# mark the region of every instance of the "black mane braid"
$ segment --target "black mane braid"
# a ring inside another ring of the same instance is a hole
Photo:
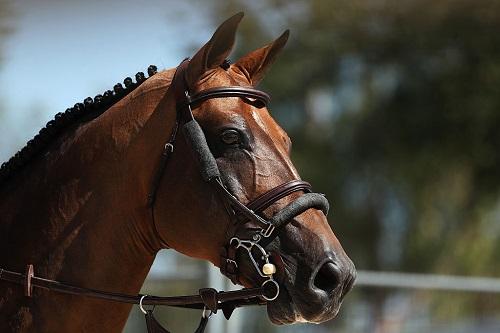
[[[85,123],[97,117],[106,111],[113,105],[127,95],[147,79],[143,72],[139,72],[135,75],[136,83],[129,77],[125,78],[124,82],[125,88],[121,83],[117,83],[112,90],[108,90],[101,95],[98,95],[93,98],[89,97],[84,100],[83,103],[78,103],[64,112],[57,113],[54,118],[46,124],[33,139],[29,140],[25,146],[6,162],[3,163],[0,168],[0,185],[6,181],[19,170],[21,169],[37,156],[41,154],[46,148],[68,128],[74,125]],[[148,67],[148,78],[157,73],[157,67],[153,65]]]

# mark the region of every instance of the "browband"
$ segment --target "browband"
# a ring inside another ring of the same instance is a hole
[[[192,95],[186,95],[184,99],[181,103],[178,103],[178,110],[189,106],[195,108],[200,105],[203,101],[214,98],[237,97],[248,99],[255,99],[255,101],[249,101],[259,108],[266,107],[270,102],[270,96],[264,92],[250,87],[232,86],[221,87],[211,88],[204,90]]]

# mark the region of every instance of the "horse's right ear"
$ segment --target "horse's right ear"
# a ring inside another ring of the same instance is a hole
[[[239,59],[234,65],[242,74],[246,76],[250,83],[255,87],[261,80],[287,42],[289,35],[289,30],[286,30],[283,34],[274,41],[269,44],[246,55]]]
[[[235,36],[238,25],[244,15],[241,11],[228,19],[219,26],[209,41],[194,55],[189,64],[186,73],[186,80],[189,87],[193,88],[197,81],[199,81],[208,72],[220,66],[225,59],[226,59],[232,50],[235,40]]]

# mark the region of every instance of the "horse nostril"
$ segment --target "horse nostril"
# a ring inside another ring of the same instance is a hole
[[[325,262],[318,271],[314,279],[314,286],[324,291],[329,292],[333,291],[339,284],[341,279],[341,273],[337,265],[332,262]]]

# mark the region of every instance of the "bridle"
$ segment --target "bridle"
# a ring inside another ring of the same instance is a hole
[[[220,251],[220,271],[236,284],[240,283],[240,275],[237,257],[237,252],[242,251],[246,254],[262,281],[260,287],[227,292],[219,292],[211,288],[201,289],[199,295],[171,297],[161,297],[142,295],[132,296],[72,286],[33,276],[33,266],[29,264],[25,275],[0,268],[0,279],[25,285],[25,295],[31,296],[33,286],[61,292],[121,302],[139,304],[146,317],[148,332],[166,332],[154,319],[152,310],[144,310],[143,305],[164,305],[193,308],[202,308],[216,314],[218,309],[222,309],[227,320],[236,307],[256,304],[263,305],[276,299],[280,293],[279,285],[274,278],[276,271],[276,265],[283,266],[279,253],[269,252],[265,249],[295,217],[311,208],[321,210],[326,216],[329,208],[328,200],[321,194],[313,193],[310,184],[301,180],[292,180],[276,187],[262,194],[245,204],[230,192],[223,182],[217,163],[209,148],[203,131],[191,111],[207,100],[216,98],[237,97],[258,108],[266,107],[270,101],[269,94],[250,87],[229,86],[206,89],[191,95],[185,77],[189,59],[184,59],[177,68],[170,86],[176,102],[177,118],[170,137],[164,148],[159,164],[153,176],[148,202],[152,212],[154,228],[160,241],[167,246],[157,231],[154,216],[156,194],[167,163],[174,152],[175,141],[180,128],[183,132],[184,136],[191,146],[194,156],[197,161],[202,179],[217,193],[236,229],[234,233]],[[304,193],[269,218],[264,217],[263,211],[281,199],[298,192]],[[203,332],[209,317],[204,312],[197,332]],[[245,227],[243,222],[250,222],[251,228]]]
[[[270,101],[269,94],[250,87],[234,86],[228,86],[206,89],[191,95],[185,78],[189,60],[185,58],[177,68],[171,84],[176,102],[177,120],[173,133],[165,147],[173,148],[179,126],[182,126],[183,132],[193,151],[198,163],[202,178],[217,192],[228,214],[236,226],[241,226],[243,221],[250,221],[252,225],[258,227],[256,231],[249,232],[247,228],[242,232],[237,229],[235,234],[221,250],[221,257],[220,268],[222,273],[228,277],[236,284],[240,283],[236,253],[240,249],[245,251],[258,274],[264,279],[262,285],[273,284],[277,292],[271,297],[264,296],[265,301],[271,301],[277,298],[279,293],[279,284],[274,280],[273,275],[276,270],[275,265],[270,262],[270,255],[264,248],[275,239],[283,228],[296,216],[311,208],[321,209],[326,216],[329,208],[328,202],[322,194],[312,193],[311,185],[301,180],[292,180],[276,187],[262,194],[245,205],[230,192],[223,182],[215,159],[209,148],[203,131],[194,117],[192,111],[202,103],[210,99],[232,97],[239,97],[258,108],[266,107]],[[291,194],[299,191],[306,192],[269,219],[265,219],[262,212],[279,200]],[[166,163],[162,163],[154,178],[155,182],[150,193],[150,204],[154,206],[156,191]],[[275,255],[276,260],[280,260],[279,255]],[[258,253],[258,259],[253,253]]]
[[[177,116],[177,121],[169,141],[164,146],[169,149],[164,152],[165,160],[172,153],[179,127],[182,127],[183,132],[193,151],[203,180],[208,183],[219,196],[230,218],[237,227],[235,233],[220,251],[220,270],[225,275],[235,284],[240,283],[237,255],[238,250],[243,250],[247,255],[256,271],[263,280],[261,288],[273,286],[275,293],[271,296],[263,295],[264,301],[273,301],[279,296],[279,285],[275,280],[273,276],[276,271],[275,263],[271,263],[271,257],[276,261],[281,261],[279,254],[267,252],[266,248],[292,219],[311,208],[320,209],[326,216],[329,208],[328,200],[321,194],[313,193],[310,183],[300,180],[292,180],[276,187],[260,195],[249,202],[244,204],[230,192],[223,182],[217,163],[208,145],[203,131],[193,115],[192,110],[208,99],[231,97],[239,97],[258,108],[266,107],[270,101],[269,95],[252,87],[228,86],[206,89],[191,95],[184,75],[190,60],[185,58],[177,68],[171,84],[176,102]],[[299,191],[305,192],[269,219],[263,217],[263,211],[281,199]],[[155,196],[166,164],[163,160],[156,172],[149,197],[151,205],[154,209]],[[244,221],[250,221],[252,226],[258,226],[251,231],[242,227]]]

